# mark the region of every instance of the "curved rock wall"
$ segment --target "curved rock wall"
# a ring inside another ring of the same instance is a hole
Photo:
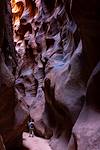
[[[59,149],[63,146],[59,139],[64,133],[64,137],[69,141],[70,137],[71,137],[68,147],[70,150],[73,146],[78,148],[75,149],[82,149],[82,147],[77,144],[78,132],[80,126],[77,120],[80,113],[84,104],[89,105],[94,105],[96,95],[98,85],[96,85],[94,85],[94,74],[90,79],[87,89],[87,82],[89,78],[91,73],[99,60],[99,44],[98,40],[99,32],[99,16],[98,12],[99,8],[99,2],[95,1],[90,2],[76,1],[69,1],[49,0],[51,1],[44,0],[28,1],[19,1],[17,0],[11,4],[13,4],[12,9],[13,14],[14,28],[14,37],[19,59],[19,68],[16,83],[16,87],[18,98],[23,104],[24,101],[24,109],[26,109],[34,120],[34,122],[42,122],[39,120],[46,122],[42,115],[44,111],[48,114],[49,126],[53,128],[53,133],[54,135],[50,142],[52,148],[55,149],[56,144],[59,145],[56,149]],[[83,116],[88,113],[89,110],[87,109]],[[57,135],[56,142],[52,142]],[[99,104],[97,99],[96,107]],[[39,110],[39,114],[37,115],[37,110]],[[75,126],[73,130],[72,129],[75,123]],[[96,53],[94,50],[96,47]],[[74,21],[75,18],[76,24]],[[71,142],[74,141],[74,144]],[[40,94],[40,98],[38,97]]]
[[[2,1],[0,0],[0,137],[2,136],[3,138],[4,143],[6,147],[12,149],[12,148],[14,144],[14,149],[18,143],[21,143],[21,140],[20,142],[14,139],[19,139],[19,136],[21,136],[22,131],[25,125],[23,125],[23,121],[25,123],[26,115],[22,109],[16,105],[17,103],[15,93],[15,78],[17,62],[16,52],[15,50],[13,38],[13,33],[12,18],[11,5],[9,0],[4,0]],[[4,149],[2,143],[0,143],[0,149]],[[20,120],[19,118],[19,114],[21,114],[20,116]],[[2,138],[0,138],[0,141],[1,141]]]
[[[7,4],[5,1],[0,2],[0,29],[1,27],[0,34],[0,133],[6,133],[4,132],[13,126],[14,111],[13,107],[14,109],[14,77],[12,73],[14,71],[16,63],[15,65],[15,61],[16,62],[14,50],[13,39],[11,31],[11,27],[12,25],[10,21],[9,20],[11,19],[9,15],[11,13],[8,11]],[[10,38],[7,37],[9,36]],[[12,116],[12,121],[11,119]],[[6,19],[7,17],[7,21]]]
[[[99,25],[100,27],[99,9],[100,5],[98,0],[89,1],[81,0],[74,1],[74,0],[26,0],[11,0],[12,9],[13,17],[14,39],[18,62],[18,65],[16,75],[15,87],[18,106],[16,111],[17,115],[22,113],[22,111],[19,111],[19,106],[28,114],[29,114],[34,121],[35,135],[44,137],[45,138],[49,138],[49,144],[52,149],[59,150],[64,150],[68,148],[68,150],[80,149],[81,150],[91,149],[95,149],[99,150],[99,120],[99,85],[100,80],[99,76],[100,68],[99,61],[100,57],[99,52]],[[11,28],[7,28],[7,25],[5,29],[7,33],[11,32]],[[7,34],[8,43],[10,43],[12,39],[10,39],[9,34]],[[14,49],[12,49],[12,58],[15,58],[15,53],[13,54]],[[5,59],[7,57],[7,52],[6,54],[4,50]],[[5,34],[0,32],[0,37]],[[1,42],[0,44],[4,46],[2,49],[6,48]],[[8,58],[4,60],[8,63]],[[6,16],[6,22],[9,17]],[[0,5],[0,7],[4,7],[4,5]],[[3,12],[4,9],[0,8]],[[96,65],[95,71],[93,70]],[[2,23],[4,18],[2,17]],[[50,139],[51,135],[53,137]],[[20,116],[19,121],[20,123]]]
[[[79,149],[83,150],[90,149],[88,150],[95,149],[100,150],[99,138],[100,139],[99,129],[100,131],[100,122],[99,103],[100,96],[99,92],[100,86],[100,53],[99,51],[100,47],[98,39],[99,39],[100,29],[100,20],[99,13],[100,3],[98,0],[96,1],[85,1],[81,0],[75,1],[73,0],[72,11],[72,13],[80,29],[80,33],[82,38],[83,46],[83,51],[85,59],[84,58],[85,66],[87,67],[84,68],[85,74],[84,74],[87,79],[88,79],[87,86],[85,103],[83,108],[75,125],[74,126],[68,150],[73,149]],[[91,73],[92,71],[92,75]]]

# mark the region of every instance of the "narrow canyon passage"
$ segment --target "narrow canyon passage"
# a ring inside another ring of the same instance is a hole
[[[25,149],[34,150],[100,150],[100,104],[100,48],[99,40],[100,32],[100,4],[99,0],[43,0],[0,0],[0,76],[0,150],[27,150]]]

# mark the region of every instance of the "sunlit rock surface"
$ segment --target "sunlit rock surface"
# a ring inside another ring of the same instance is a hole
[[[3,137],[3,141],[6,147],[11,149],[14,146],[15,149],[18,143],[21,143],[21,135],[23,131],[25,128],[25,121],[27,117],[27,115],[25,111],[23,111],[19,106],[17,109],[17,103],[15,93],[15,78],[17,62],[16,53],[13,40],[13,35],[12,20],[12,16],[10,4],[10,1],[0,1],[0,29],[1,27],[0,34],[0,134],[2,137],[1,139],[0,137],[0,142],[2,142],[1,140]],[[2,150],[4,149],[2,143],[0,143],[1,144],[0,147]],[[20,112],[21,113],[20,118],[18,114],[18,113]],[[17,139],[18,137],[18,141],[17,143]]]
[[[19,64],[16,77],[16,92],[18,99],[21,103],[23,107],[31,116],[34,119],[36,131],[34,131],[44,138],[52,136],[51,129],[44,126],[48,126],[48,120],[45,114],[52,115],[48,117],[52,120],[50,124],[54,131],[53,132],[54,135],[50,142],[51,147],[58,149],[57,150],[61,148],[63,144],[60,140],[63,141],[62,139],[67,138],[66,144],[70,138],[71,130],[78,116],[84,102],[85,88],[84,83],[82,79],[82,68],[83,62],[81,61],[82,57],[82,43],[80,38],[75,42],[74,36],[77,26],[74,21],[70,17],[70,12],[66,12],[66,6],[64,2],[52,1],[27,1],[19,1],[12,1],[13,24],[14,28],[14,39],[16,50],[17,51]],[[57,143],[59,145],[56,148]],[[67,148],[64,146],[65,150]]]
[[[20,1],[20,8],[19,5],[19,1],[12,2],[12,6],[14,30],[14,38],[16,49],[18,55],[19,65],[17,74],[16,87],[17,94],[20,101],[25,102],[24,105],[28,105],[29,108],[28,111],[35,122],[40,122],[42,121],[53,128],[53,136],[50,141],[50,144],[53,149],[60,149],[62,142],[58,142],[60,146],[55,146],[57,143],[57,141],[64,141],[64,137],[67,144],[70,139],[72,129],[84,104],[86,92],[86,88],[87,82],[92,71],[98,61],[98,60],[95,56],[94,62],[90,62],[89,58],[92,59],[94,54],[93,51],[91,52],[88,42],[90,41],[85,37],[91,38],[91,35],[85,29],[84,31],[84,26],[89,26],[88,21],[84,20],[84,14],[89,19],[89,15],[93,15],[93,20],[95,15],[91,13],[92,9],[88,6],[87,7],[86,14],[84,8],[82,13],[84,13],[81,18],[81,13],[76,13],[78,12],[77,8],[84,7],[85,3],[80,3],[80,1],[75,2],[63,1],[52,1],[43,0],[39,1]],[[76,21],[75,23],[71,14],[71,10]],[[77,24],[80,29],[80,34],[77,28]],[[44,114],[48,114],[48,119],[46,118]],[[96,28],[93,24],[92,29]],[[39,113],[37,115],[37,109]],[[80,8],[79,12],[82,11]],[[37,96],[40,95],[40,98]],[[68,144],[66,145],[65,150]],[[95,39],[97,38],[95,35]],[[96,44],[94,40],[94,44]]]

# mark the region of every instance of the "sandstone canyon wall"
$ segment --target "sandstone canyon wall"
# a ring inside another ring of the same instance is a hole
[[[100,62],[99,64],[100,56],[99,52],[100,44],[99,46],[100,21],[99,12],[100,4],[99,0],[86,1],[86,0],[32,0],[11,0],[12,14],[9,0],[4,1],[0,2],[0,11],[2,15],[0,19],[0,25],[2,29],[0,32],[0,93],[0,113],[1,117],[0,122],[0,134],[3,136],[6,147],[11,147],[13,140],[20,140],[19,135],[20,136],[26,125],[27,116],[30,116],[34,121],[34,128],[35,135],[49,140],[50,149],[61,150],[100,150],[100,132],[99,134],[100,126],[99,100],[100,96],[99,92],[100,86]],[[9,135],[7,140],[4,135],[6,132]],[[16,146],[20,143],[14,142]],[[12,130],[12,132],[8,132],[8,130]],[[12,22],[13,24],[13,31],[12,28]],[[8,111],[6,114],[3,112]]]
[[[26,117],[26,113],[19,108],[21,107],[17,107],[17,104],[15,92],[15,77],[17,64],[17,60],[15,48],[13,38],[13,34],[12,17],[12,13],[10,1],[6,0],[2,1],[2,0],[0,2],[0,135],[2,135],[4,143],[8,149],[12,145],[13,148],[14,141],[17,141],[17,139],[20,135],[21,137],[23,126],[24,128],[23,122],[25,121]],[[0,149],[2,149],[1,143],[3,142],[0,140]],[[21,116],[19,120],[19,115],[21,112]],[[16,148],[16,145],[15,146]]]

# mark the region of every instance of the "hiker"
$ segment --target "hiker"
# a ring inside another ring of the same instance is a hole
[[[34,137],[34,123],[35,122],[31,121],[29,123],[28,121],[29,133],[29,137]]]

